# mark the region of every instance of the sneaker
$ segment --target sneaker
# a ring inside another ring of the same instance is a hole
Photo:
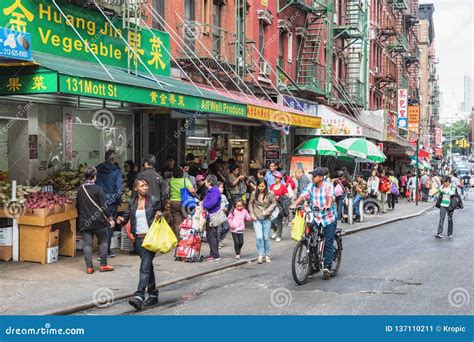
[[[141,310],[144,302],[142,298],[137,296],[135,296],[129,300],[129,304],[135,308],[137,310]]]
[[[324,280],[328,280],[330,278],[331,272],[330,274],[330,269],[327,267],[326,266],[323,270],[323,278]]]
[[[237,259],[241,259],[241,257],[238,253],[235,257]]]
[[[257,260],[257,263],[260,264],[263,262],[263,256],[260,255]]]
[[[277,235],[276,233],[273,233],[271,237],[272,239],[276,239]]]
[[[109,258],[113,258],[116,257],[117,254],[114,252],[110,252],[108,255]]]
[[[87,268],[86,272],[88,273],[86,274],[93,274],[94,272],[94,268]]]
[[[276,239],[276,242],[280,242],[281,240],[280,236],[279,238],[278,236]]]
[[[221,258],[219,257],[217,258],[213,257],[209,257],[205,260],[208,262],[212,262],[221,260]]]
[[[150,296],[143,302],[143,306],[146,307],[157,305],[159,303],[158,296]]]
[[[448,240],[449,239],[453,238],[453,235],[451,234],[449,235],[447,235]]]
[[[439,233],[434,236],[437,238],[443,238],[443,235],[440,233]]]
[[[107,266],[100,266],[99,271],[102,272],[107,272],[114,271],[114,267],[109,265],[105,265]]]
[[[265,262],[267,263],[271,263],[271,258],[268,256],[265,257]]]

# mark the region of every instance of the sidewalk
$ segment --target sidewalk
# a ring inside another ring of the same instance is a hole
[[[86,275],[84,261],[81,252],[76,258],[60,257],[59,262],[46,265],[25,262],[21,263],[7,262],[0,262],[0,315],[38,315],[58,313],[64,313],[78,306],[85,305],[91,305],[95,302],[109,299],[114,300],[127,297],[135,290],[138,282],[139,258],[122,251],[116,257],[110,260],[110,264],[116,267],[115,272],[103,273],[97,272],[92,275]],[[245,233],[245,242],[242,253],[243,259],[239,261],[234,258],[233,243],[230,233],[226,239],[221,254],[222,260],[217,262],[188,263],[174,261],[172,252],[166,255],[160,255],[155,258],[155,271],[157,278],[158,286],[164,286],[187,279],[196,277],[222,269],[238,266],[255,260],[256,254],[254,233],[252,229],[247,229]],[[381,215],[369,218],[364,222],[352,225],[340,224],[345,234],[349,234],[393,221],[405,218],[410,215],[417,215],[429,209],[434,203],[420,203],[418,207],[401,199],[395,210]],[[278,262],[278,258],[285,257],[281,251],[289,244],[295,244],[290,238],[290,230],[285,228],[282,242],[278,243],[271,241],[271,252],[274,262]],[[209,248],[205,242],[203,248],[203,255],[207,255]]]

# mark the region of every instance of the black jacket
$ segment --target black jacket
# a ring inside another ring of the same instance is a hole
[[[149,194],[154,197],[157,197],[161,202],[167,198],[167,190],[164,185],[163,179],[156,171],[153,167],[148,167],[150,168],[145,168],[139,172],[136,178],[140,178],[144,179],[148,182],[149,188]],[[135,192],[132,193],[135,195]]]
[[[129,220],[131,224],[131,233],[134,234],[136,233],[136,213],[138,205],[138,196],[134,196],[129,203],[127,209],[124,213],[123,217],[124,221],[121,225],[125,225]],[[159,198],[152,196],[148,196],[145,203],[145,212],[147,220],[150,227],[155,217],[156,212],[160,210],[161,206],[161,202]]]
[[[77,198],[76,207],[78,211],[78,215],[79,231],[100,229],[107,227],[106,221],[104,215],[110,217],[106,204],[105,194],[101,186],[95,185],[85,185],[86,190],[93,201],[103,210],[104,214],[102,214],[98,208],[93,204],[84,191],[83,187],[79,186],[77,190]]]
[[[122,192],[122,175],[120,167],[111,163],[105,162],[100,164],[96,167],[97,171],[97,178],[95,183],[99,186],[104,190],[107,203],[109,207],[117,206],[121,204]]]

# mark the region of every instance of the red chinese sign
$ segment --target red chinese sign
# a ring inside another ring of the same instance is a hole
[[[407,89],[398,89],[397,97],[398,117],[398,127],[407,129],[408,124],[408,96]]]

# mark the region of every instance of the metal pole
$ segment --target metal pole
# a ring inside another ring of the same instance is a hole
[[[415,203],[417,207],[418,205],[418,190],[419,184],[418,186],[419,180],[419,165],[418,167],[419,159],[419,150],[420,132],[420,128],[418,128],[418,135],[416,145],[416,163],[415,165],[416,169],[415,173],[416,177],[415,188]]]
[[[12,240],[13,246],[13,254],[12,252],[13,261],[19,261],[19,230],[17,217],[16,212],[13,216],[13,227],[12,232],[13,236]],[[17,196],[16,198],[17,190],[17,184],[16,180],[12,180],[12,184],[11,203],[14,203],[17,201]]]

